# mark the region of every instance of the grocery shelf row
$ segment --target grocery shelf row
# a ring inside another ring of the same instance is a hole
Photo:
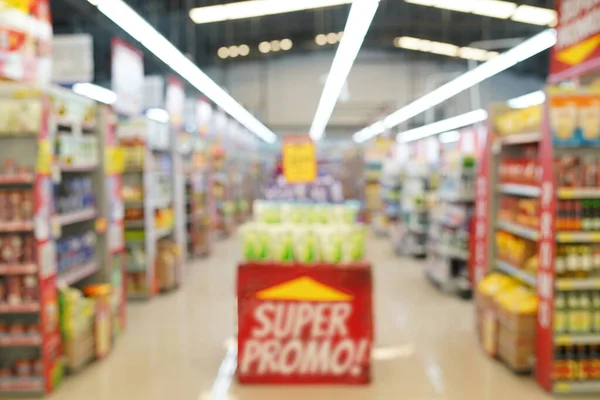
[[[542,388],[551,393],[600,393],[600,381],[585,372],[584,362],[600,357],[600,228],[596,221],[600,216],[600,173],[597,144],[592,140],[594,128],[591,124],[579,124],[592,112],[598,112],[600,94],[588,89],[569,90],[547,87],[545,104],[522,109],[513,109],[501,104],[492,108],[489,121],[489,134],[477,178],[476,216],[475,224],[483,227],[477,233],[474,243],[473,277],[475,286],[488,274],[493,271],[513,278],[523,286],[515,288],[509,285],[494,296],[497,305],[491,308],[485,294],[478,295],[478,327],[483,346],[488,354],[502,358],[510,368],[517,370],[533,370],[535,378]],[[527,295],[535,297],[540,306],[520,313],[515,309],[509,311],[500,299]],[[518,341],[523,344],[518,352],[509,354],[502,347],[508,340]],[[521,325],[509,335],[505,324],[532,321],[528,328]],[[487,328],[491,320],[501,336]],[[579,370],[565,375],[575,364]]]

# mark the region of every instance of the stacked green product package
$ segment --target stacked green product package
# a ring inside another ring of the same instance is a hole
[[[349,202],[342,204],[296,204],[261,201],[256,201],[254,207],[254,221],[246,224],[240,230],[243,240],[244,258],[248,261],[264,261],[314,263],[314,262],[341,263],[359,261],[363,260],[365,251],[366,230],[357,221],[361,203]]]

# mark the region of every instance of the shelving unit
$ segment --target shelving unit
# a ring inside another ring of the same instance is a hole
[[[208,190],[208,184],[210,177],[210,173],[208,151],[206,142],[200,138],[186,133],[179,136],[184,136],[179,145],[181,152],[184,167],[185,183],[185,196],[186,232],[187,252],[190,257],[207,256],[211,253],[212,246],[211,234],[212,230],[209,209],[210,201],[210,194]]]
[[[430,195],[433,189],[431,183],[429,166],[423,162],[417,162],[405,165],[401,173],[402,189],[400,196],[399,208],[397,216],[398,232],[398,237],[394,239],[394,246],[398,254],[408,255],[421,258],[427,255],[427,237],[430,226]]]
[[[0,321],[8,333],[0,338],[0,368],[10,375],[17,364],[26,364],[30,371],[27,376],[3,378],[0,387],[0,396],[50,394],[62,380],[63,364],[60,351],[62,340],[59,326],[58,289],[70,285],[85,285],[89,283],[111,282],[116,289],[113,294],[114,321],[125,327],[125,303],[117,282],[110,280],[116,274],[123,274],[122,256],[122,224],[118,212],[109,214],[108,209],[121,201],[118,194],[107,192],[109,186],[119,184],[119,173],[105,169],[114,134],[110,121],[111,110],[58,87],[43,91],[17,84],[3,83],[0,87],[0,98],[6,111],[15,117],[0,128],[0,159],[3,165],[0,180],[2,210],[0,220],[1,239],[5,248],[0,261],[0,283],[5,289],[0,300]],[[72,240],[71,246],[65,247],[65,240]],[[16,107],[12,113],[8,107]]]
[[[148,299],[161,292],[174,289],[181,283],[184,258],[178,249],[186,248],[179,243],[184,236],[184,228],[183,171],[175,138],[168,125],[145,118],[138,118],[120,122],[118,126],[118,136],[124,156],[123,187],[122,191],[125,204],[125,237],[127,252],[127,294],[130,299]]]
[[[446,152],[440,168],[443,172],[437,193],[437,201],[431,210],[431,223],[428,234],[426,274],[436,285],[446,292],[455,293],[467,299],[471,296],[471,288],[468,278],[469,248],[469,240],[473,210],[475,162],[472,156],[464,155],[460,151]]]
[[[478,176],[477,207],[483,207],[482,213],[476,213],[476,223],[483,227],[475,244],[474,274],[476,282],[488,271],[495,270],[509,275],[534,288],[539,300],[535,334],[535,378],[542,388],[551,393],[600,394],[600,382],[579,373],[582,361],[598,357],[597,351],[600,347],[600,260],[596,256],[600,251],[600,226],[595,226],[596,206],[600,204],[600,170],[598,162],[598,143],[592,143],[585,129],[597,129],[577,123],[600,102],[600,95],[586,90],[568,91],[550,87],[546,89],[546,103],[540,107],[516,111],[500,105],[492,109],[490,120],[493,132],[487,143],[483,164]],[[495,239],[496,235],[510,235],[524,246],[526,256],[518,262],[507,262]],[[571,374],[567,377],[560,369],[565,362]],[[556,125],[555,113],[562,116],[561,125]],[[495,187],[502,194],[498,200],[493,193]]]

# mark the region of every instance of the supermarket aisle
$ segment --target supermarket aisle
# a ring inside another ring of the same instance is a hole
[[[222,242],[217,242],[212,256],[208,259],[196,261],[188,266],[187,277],[184,287],[177,292],[158,297],[148,303],[129,303],[128,330],[120,339],[114,351],[107,359],[96,363],[75,377],[69,377],[52,398],[59,400],[114,400],[118,399],[137,400],[197,400],[202,393],[209,393],[225,352],[224,340],[232,336],[235,319],[234,296],[235,266],[240,253],[238,244],[233,238]]]
[[[377,339],[374,384],[366,387],[281,387],[241,386],[233,381],[228,396],[211,396],[211,390],[226,352],[224,342],[234,333],[234,267],[240,252],[236,238],[218,243],[214,256],[189,267],[187,284],[180,291],[145,304],[133,304],[130,308],[130,326],[115,352],[108,358],[66,382],[54,397],[61,400],[112,400],[116,399],[153,400],[175,399],[180,400],[268,400],[342,397],[349,400],[399,399],[410,400],[539,400],[548,399],[530,378],[517,377],[498,364],[487,359],[477,346],[472,328],[473,319],[472,304],[440,294],[425,281],[421,263],[410,259],[403,260],[393,257],[388,241],[370,238],[369,254],[375,265]],[[219,393],[226,393],[229,381],[227,374],[222,374]]]

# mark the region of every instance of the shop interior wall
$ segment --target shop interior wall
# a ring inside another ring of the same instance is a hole
[[[306,132],[312,121],[325,79],[331,65],[333,51],[323,51],[318,53],[293,55],[277,54],[272,56],[266,55],[261,61],[246,61],[240,58],[223,62],[218,66],[207,71],[212,78],[222,85],[242,104],[257,115],[269,126],[279,132]],[[370,50],[361,52],[348,79],[348,98],[337,105],[328,128],[328,135],[343,137],[374,120],[387,111],[396,109],[455,76],[467,70],[466,61],[438,57],[425,59],[412,53],[402,55]],[[525,76],[505,72],[483,83],[480,91],[484,107],[492,102],[501,101],[540,89],[544,82],[537,77]],[[445,103],[436,113],[438,118],[449,117],[472,110],[470,97],[466,92]],[[422,117],[412,123],[422,123]]]

